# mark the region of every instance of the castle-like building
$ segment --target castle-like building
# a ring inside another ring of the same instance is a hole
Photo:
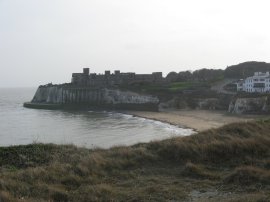
[[[237,91],[242,91],[252,93],[256,92],[261,93],[263,93],[270,92],[270,73],[268,72],[264,73],[260,72],[255,72],[254,75],[243,80],[241,80],[236,83],[237,85]]]
[[[151,74],[138,74],[131,72],[133,73],[123,73],[118,70],[114,71],[114,74],[109,71],[105,71],[105,74],[101,74],[91,73],[90,72],[89,68],[83,68],[83,72],[81,73],[73,73],[71,83],[74,85],[79,86],[100,87],[109,87],[123,85],[128,85],[136,83],[140,83],[144,82],[151,83],[160,83],[164,81],[164,79],[162,75],[162,72],[154,72]]]

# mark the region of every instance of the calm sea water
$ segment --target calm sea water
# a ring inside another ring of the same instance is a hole
[[[130,145],[141,142],[148,142],[152,140],[158,140],[176,136],[190,135],[194,132],[189,129],[184,129],[160,122],[114,112],[98,111],[90,111],[86,112],[76,111],[64,111],[29,109],[23,107],[23,102],[31,100],[34,94],[36,89],[30,88],[20,88],[18,89],[0,89],[0,146],[27,144],[35,142],[63,144],[72,144],[90,148],[97,147],[108,148],[117,145]]]

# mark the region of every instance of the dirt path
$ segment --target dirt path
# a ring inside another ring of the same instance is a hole
[[[228,84],[232,83],[235,79],[225,79],[220,82],[218,82],[210,88],[212,89],[210,90],[213,90],[219,93],[229,94],[232,95],[236,94],[236,92],[233,92],[225,90],[224,87]]]

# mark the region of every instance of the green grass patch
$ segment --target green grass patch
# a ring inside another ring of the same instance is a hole
[[[175,83],[171,83],[167,88],[169,91],[173,92],[185,90],[193,90],[203,88],[209,88],[208,82],[173,82]]]
[[[176,91],[188,89],[197,85],[196,83],[192,82],[173,82],[175,83],[171,83],[168,88],[170,91]]]

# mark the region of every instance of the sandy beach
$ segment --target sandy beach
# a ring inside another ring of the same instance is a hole
[[[230,114],[225,111],[220,111],[198,110],[168,110],[164,111],[158,112],[134,111],[130,111],[127,113],[136,116],[156,120],[163,122],[169,123],[180,127],[187,128],[191,128],[198,132],[209,129],[213,128],[217,128],[222,126],[226,124],[237,122],[245,122],[257,119],[270,118],[270,116],[260,115],[234,115]]]

